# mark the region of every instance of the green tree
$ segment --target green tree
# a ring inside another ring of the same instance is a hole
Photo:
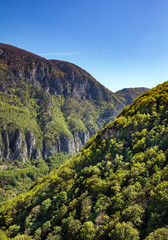
[[[141,221],[144,211],[144,210],[140,205],[136,204],[135,204],[133,205],[132,205],[125,209],[122,213],[122,214],[124,221],[129,221],[133,223],[134,225],[138,226],[142,223],[142,219]]]
[[[0,239],[3,240],[8,240],[7,235],[6,237],[5,231],[4,233],[1,229],[0,232]]]
[[[35,234],[34,232],[35,240],[41,240],[41,232],[42,234],[41,228],[37,228],[39,229],[36,229]]]
[[[95,229],[93,223],[94,222],[88,221],[86,222],[82,225],[82,227],[80,231],[80,240],[90,240],[94,239],[95,235]]]
[[[163,228],[158,229],[148,235],[145,239],[146,240],[168,240],[168,229],[167,227],[163,227]]]
[[[77,239],[81,228],[82,223],[81,225],[81,222],[77,219],[70,221],[68,228],[67,237],[68,240],[72,240]]]
[[[13,240],[34,240],[31,236],[25,235],[20,235],[16,236]]]
[[[139,240],[139,234],[137,229],[135,228],[134,227],[132,223],[130,222],[121,222],[123,223],[118,223],[115,225],[115,229],[113,229],[109,235],[110,239],[115,240]]]
[[[45,215],[49,208],[50,208],[51,204],[51,200],[49,198],[47,199],[46,200],[42,202],[41,210],[41,214]]]

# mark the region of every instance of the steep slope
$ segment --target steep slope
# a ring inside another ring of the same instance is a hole
[[[139,96],[131,105],[126,107],[116,119],[92,137],[83,149],[78,155],[56,170],[44,178],[37,181],[28,191],[14,199],[5,203],[1,204],[0,213],[0,217],[1,235],[13,237],[20,234],[31,239],[65,239],[99,239],[106,240],[111,239],[118,240],[131,239],[135,240],[142,239],[148,240],[157,239],[167,239],[168,231],[168,219],[167,215],[168,207],[168,177],[167,173],[168,165],[168,107],[167,103],[168,99],[168,81]]]
[[[59,166],[62,163],[69,159],[68,155],[79,151],[81,146],[85,144],[87,140],[103,126],[115,117],[126,104],[125,96],[117,96],[101,85],[88,73],[82,69],[71,63],[53,60],[47,60],[34,54],[6,44],[0,44],[0,145],[0,201],[16,195],[26,189],[39,177],[43,176]]]
[[[110,121],[124,106],[124,102],[122,98],[118,98],[111,92],[96,81],[90,74],[73,64],[54,60],[47,60],[38,56],[15,47],[4,44],[0,44],[0,110],[1,114],[0,121],[1,128],[0,141],[0,158],[10,160],[15,159],[24,161],[30,159],[50,156],[58,152],[62,152],[73,153],[79,150],[81,146],[85,144],[89,137],[98,131],[103,124]]]

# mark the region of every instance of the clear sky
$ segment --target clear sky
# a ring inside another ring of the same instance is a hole
[[[0,0],[0,42],[13,45],[42,56],[48,59],[57,59],[71,62],[81,67],[87,71],[101,83],[114,92],[120,89],[128,87],[139,87],[141,86],[151,88],[164,81],[168,80],[168,0]]]

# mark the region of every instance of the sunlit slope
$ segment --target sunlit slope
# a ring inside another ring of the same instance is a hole
[[[168,205],[168,167],[167,163],[168,133],[168,107],[167,103],[168,95],[168,82],[165,83],[145,93],[138,98],[129,106],[125,108],[115,121],[111,123],[92,137],[80,153],[74,158],[70,160],[59,169],[51,173],[43,179],[39,179],[28,191],[14,199],[2,205],[0,211],[1,228],[9,236],[13,237],[18,234],[29,235],[36,239],[96,239],[136,239],[160,239],[166,239],[168,231],[167,227],[168,221],[167,215]]]
[[[65,164],[44,178],[39,179],[28,191],[9,201],[2,204],[0,210],[0,226],[4,234],[11,238],[20,234],[36,240],[63,239],[100,239],[104,240],[113,239],[121,240],[128,239],[143,239],[147,240],[156,239],[167,239],[168,233],[168,219],[167,215],[168,207],[168,121],[168,81],[146,92],[139,97],[130,105],[124,108],[120,115],[113,121],[91,138],[79,153]]]
[[[131,100],[147,89],[144,88],[128,90],[124,95],[116,95],[103,86],[98,82],[87,72],[74,64],[57,60],[48,60],[27,51],[5,44],[0,43],[0,193],[0,202],[12,197],[26,190],[39,177],[43,176],[67,160],[70,154],[78,152],[88,139],[109,122],[114,119],[117,115],[127,103],[126,99],[131,95]]]

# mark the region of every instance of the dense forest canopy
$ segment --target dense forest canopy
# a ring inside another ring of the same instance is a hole
[[[167,215],[168,209],[168,99],[168,81],[139,96],[131,105],[124,109],[118,117],[90,139],[82,150],[75,156],[64,164],[59,169],[55,170],[45,177],[40,179],[26,192],[9,201],[2,203],[0,209],[0,214],[1,238],[19,240],[23,239],[48,240],[84,240],[89,239],[108,240],[147,240],[160,239],[164,240],[168,239],[168,219]]]

